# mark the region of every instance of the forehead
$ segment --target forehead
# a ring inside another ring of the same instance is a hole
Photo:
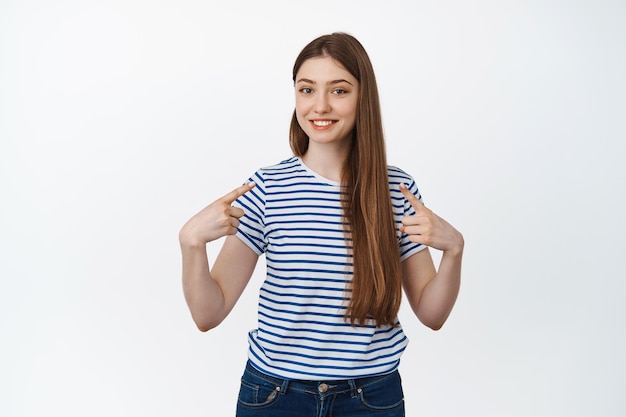
[[[318,57],[314,58],[310,58],[303,62],[296,75],[296,82],[303,78],[317,82],[324,82],[340,80],[345,80],[356,85],[357,81],[338,61],[330,57]]]

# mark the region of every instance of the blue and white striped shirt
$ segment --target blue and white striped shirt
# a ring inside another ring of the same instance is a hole
[[[293,157],[276,165],[258,170],[250,179],[256,182],[256,187],[238,199],[234,205],[244,209],[245,215],[241,218],[237,236],[259,255],[266,254],[267,276],[260,289],[258,312],[258,329],[249,332],[249,359],[254,366],[265,373],[282,378],[308,380],[348,379],[386,373],[395,370],[408,341],[401,327],[386,326],[377,328],[373,322],[353,328],[344,317],[350,293],[346,288],[352,277],[352,258],[344,234],[341,203],[341,185],[322,177],[304,165],[300,158]],[[396,224],[400,228],[402,216],[414,214],[414,210],[399,190],[399,183],[405,183],[414,194],[421,198],[413,178],[400,169],[390,166],[388,170],[390,190]],[[403,260],[423,249],[423,245],[410,242],[407,235],[398,230],[399,256]]]

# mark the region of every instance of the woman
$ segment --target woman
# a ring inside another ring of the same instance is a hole
[[[290,130],[290,143],[294,156],[273,166],[259,169],[248,182],[211,204],[189,220],[180,231],[184,294],[197,327],[204,332],[218,325],[229,314],[250,279],[259,255],[266,254],[267,276],[259,292],[258,329],[250,332],[248,362],[242,380],[237,408],[237,416],[369,416],[404,416],[404,401],[398,369],[400,357],[408,342],[397,318],[403,289],[417,318],[435,331],[445,323],[459,291],[463,236],[422,204],[414,180],[401,169],[387,165],[378,94],[373,68],[364,48],[352,35],[335,33],[314,39],[300,53],[293,68],[296,102]],[[209,268],[205,244],[227,235],[213,268]],[[427,246],[443,251],[440,266],[436,271]]]

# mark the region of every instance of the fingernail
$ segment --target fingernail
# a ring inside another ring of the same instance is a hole
[[[256,185],[254,181],[250,181],[248,184],[249,187],[252,187]]]
[[[406,189],[408,188],[406,184],[402,183],[400,184],[400,188]]]

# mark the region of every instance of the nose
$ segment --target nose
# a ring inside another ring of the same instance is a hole
[[[328,96],[325,94],[320,94],[316,97],[316,101],[314,107],[314,111],[319,114],[326,113],[330,111],[330,104]]]

